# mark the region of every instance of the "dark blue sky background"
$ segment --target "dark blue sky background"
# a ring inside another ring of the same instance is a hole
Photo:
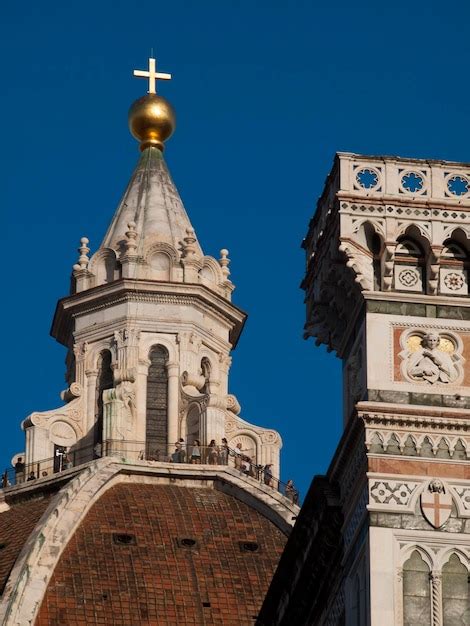
[[[93,251],[102,238],[137,159],[139,150],[127,130],[128,105],[146,91],[145,80],[132,78],[132,69],[145,67],[152,46],[161,71],[172,72],[175,79],[159,88],[177,110],[178,129],[167,145],[166,159],[205,252],[217,256],[221,247],[229,248],[236,303],[249,313],[249,319],[233,360],[230,389],[240,400],[244,419],[280,430],[284,440],[282,460],[284,478],[292,477],[305,491],[314,473],[325,472],[341,432],[341,368],[338,359],[302,339],[304,316],[303,295],[299,288],[305,265],[300,245],[334,155],[337,150],[469,161],[469,2],[390,2],[222,1],[163,2],[110,0],[67,2],[10,2],[3,8],[0,42],[2,89],[2,284],[2,435],[0,439],[0,463],[7,465],[12,454],[24,448],[20,422],[30,412],[58,407],[64,378],[65,350],[48,335],[56,301],[68,292],[69,277],[80,236],[88,235]]]

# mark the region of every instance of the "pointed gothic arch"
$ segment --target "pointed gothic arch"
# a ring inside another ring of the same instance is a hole
[[[457,624],[467,624],[470,617],[470,594],[469,573],[466,566],[455,552],[452,553],[447,562],[442,569],[442,602],[443,626],[453,626]]]
[[[451,237],[445,240],[440,259],[440,292],[444,294],[459,296],[468,296],[469,292],[468,278],[470,269],[469,241],[465,233],[461,229],[457,229],[452,232]]]
[[[423,558],[421,552],[415,549],[411,554],[403,566],[403,626],[412,626],[417,623],[423,626],[431,626],[431,590],[430,575],[431,571],[429,565]]]
[[[410,291],[426,293],[427,267],[427,263],[430,256],[430,242],[416,225],[410,225],[406,229],[398,238],[395,250],[395,289],[399,291]]]
[[[164,460],[169,453],[168,446],[168,377],[167,366],[169,354],[167,349],[161,345],[155,345],[150,348],[148,357],[150,362],[148,371],[147,382],[146,427],[145,450],[147,459]]]

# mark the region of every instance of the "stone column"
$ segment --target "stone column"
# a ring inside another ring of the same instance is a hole
[[[168,382],[168,445],[172,446],[179,437],[179,365],[175,362],[167,362]]]
[[[95,412],[95,402],[96,384],[98,372],[97,370],[87,370],[85,374],[86,374],[86,422],[84,425],[86,435],[90,434],[90,431],[94,428]]]
[[[432,626],[442,626],[443,621],[442,606],[442,576],[441,572],[437,571],[432,571],[430,576],[431,584],[431,597],[432,619]]]
[[[136,385],[137,413],[137,417],[135,427],[135,440],[141,443],[143,451],[145,452],[146,426],[146,413],[147,391],[147,385],[148,371],[150,364],[150,360],[146,358],[142,359],[139,359]]]

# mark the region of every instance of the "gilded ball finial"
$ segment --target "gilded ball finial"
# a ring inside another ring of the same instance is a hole
[[[168,101],[156,94],[156,80],[171,80],[171,74],[156,72],[156,58],[149,58],[149,65],[148,70],[134,70],[134,76],[148,78],[148,91],[147,95],[135,101],[129,111],[129,126],[131,134],[141,143],[141,151],[150,146],[156,147],[163,151],[165,140],[169,138],[175,129],[175,113]]]
[[[130,133],[141,143],[141,150],[153,145],[163,151],[165,141],[172,135],[175,127],[175,114],[173,108],[166,99],[153,93],[149,93],[134,102],[130,108],[128,117]]]

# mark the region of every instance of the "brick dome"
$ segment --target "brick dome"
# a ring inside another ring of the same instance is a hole
[[[8,578],[17,558],[37,523],[46,510],[50,502],[50,496],[41,494],[40,496],[33,499],[11,504],[10,509],[0,512],[0,596],[3,592]]]
[[[36,625],[109,624],[115,626],[142,624],[164,626],[201,624],[235,626],[254,623],[286,541],[286,536],[270,521],[259,512],[233,497],[215,489],[153,484],[117,484],[106,491],[92,507],[68,543],[57,564],[45,594],[37,620]]]

